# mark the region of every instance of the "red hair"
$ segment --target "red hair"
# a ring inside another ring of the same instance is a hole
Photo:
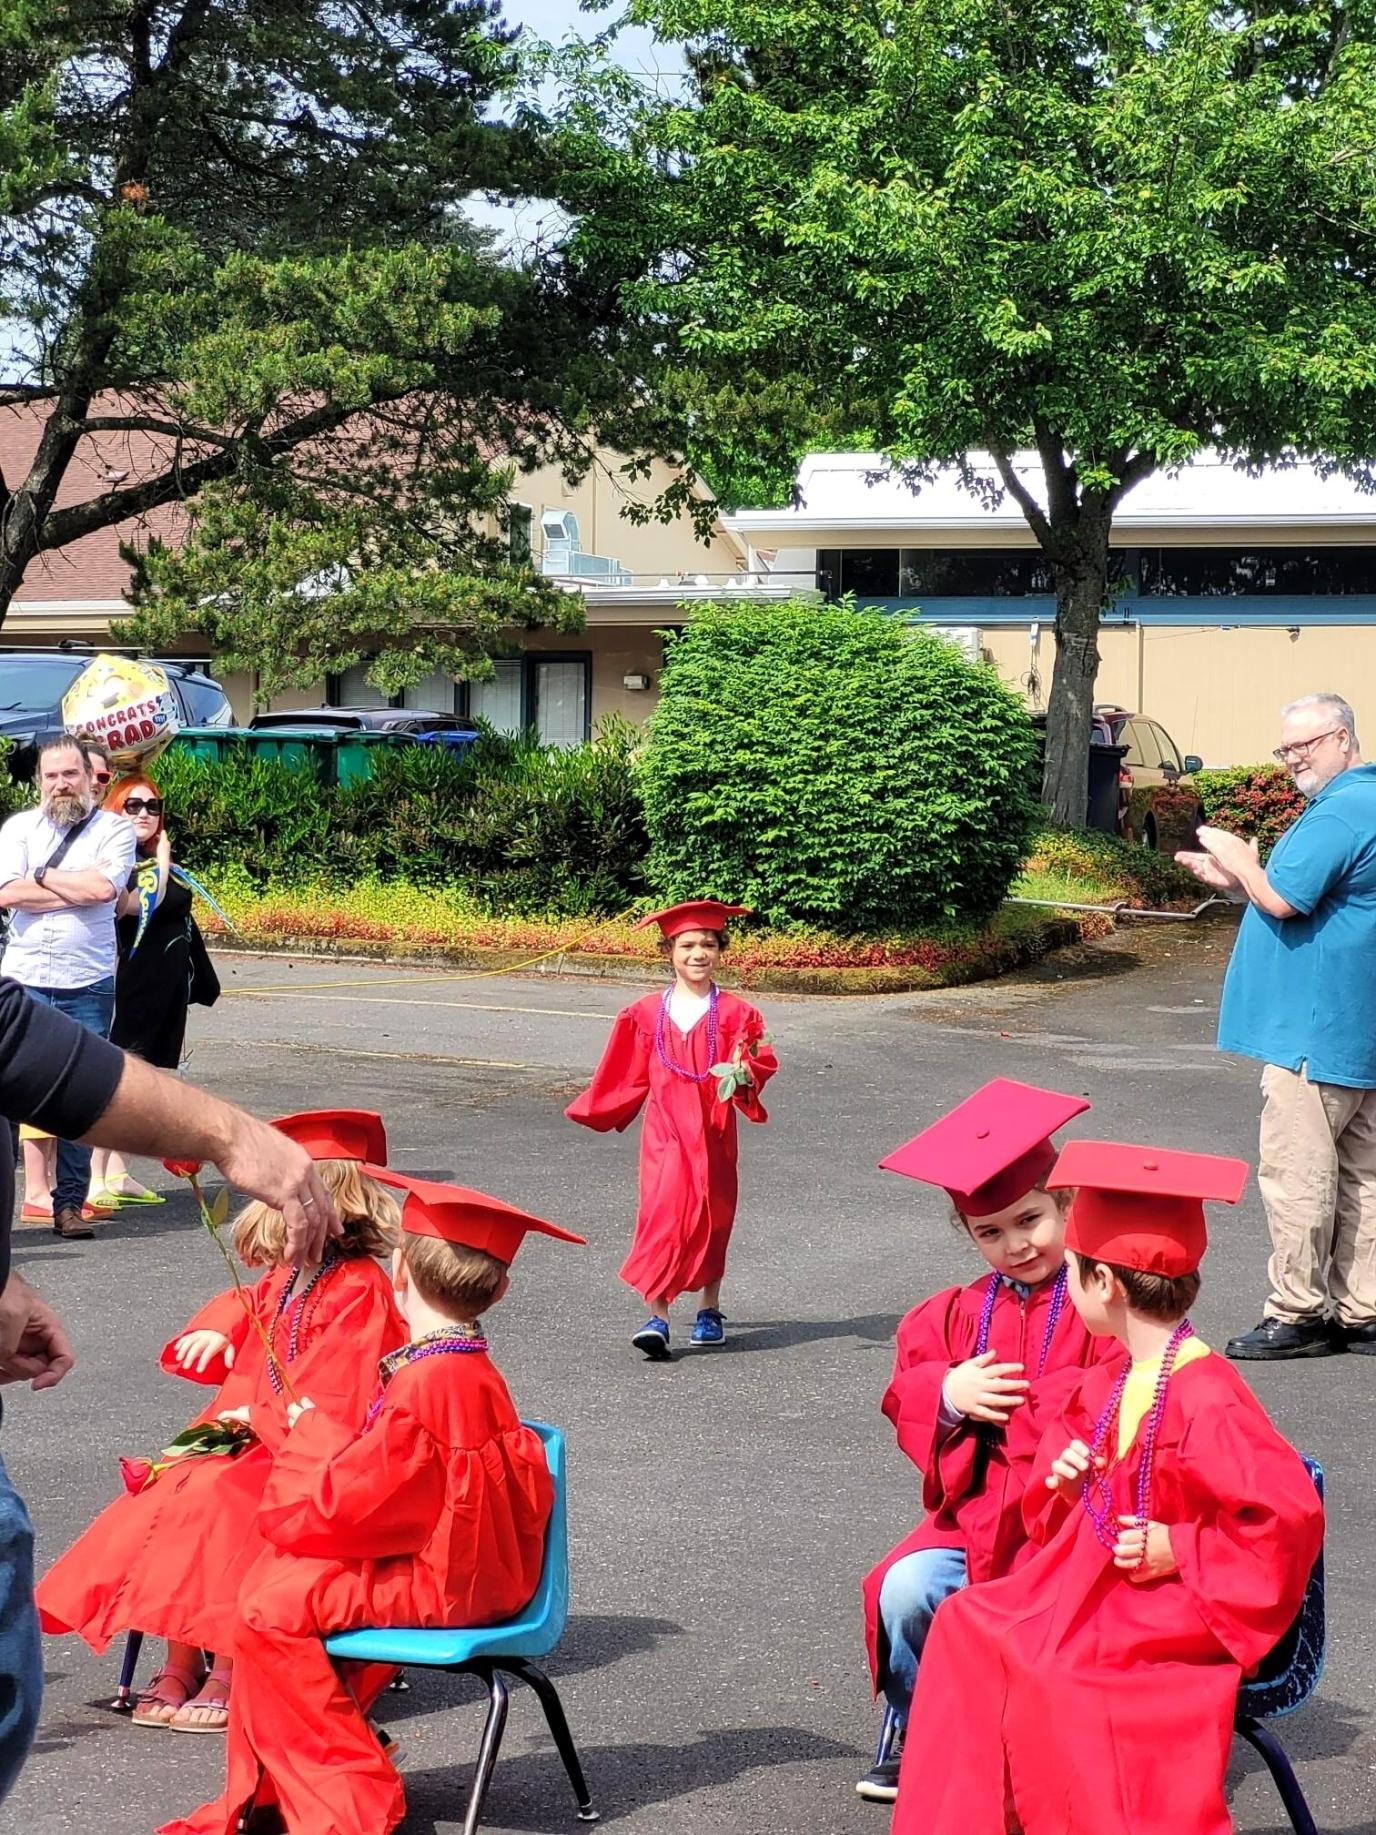
[[[144,773],[136,772],[121,778],[110,788],[102,807],[109,812],[123,814],[128,797],[140,786],[146,786],[153,796],[161,799],[162,794],[152,777]]]

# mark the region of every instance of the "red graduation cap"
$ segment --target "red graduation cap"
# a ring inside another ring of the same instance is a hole
[[[527,1233],[535,1232],[577,1245],[586,1245],[586,1239],[520,1210],[499,1199],[476,1190],[442,1182],[415,1179],[384,1168],[370,1167],[372,1175],[404,1189],[401,1224],[404,1233],[435,1238],[455,1245],[480,1250],[510,1265]]]
[[[967,1217],[989,1216],[1016,1202],[1034,1188],[1055,1163],[1056,1150],[1049,1136],[1091,1106],[1087,1100],[999,1077],[986,1084],[925,1130],[881,1160],[880,1168],[944,1188],[961,1214]]]
[[[1048,1180],[1049,1188],[1075,1188],[1067,1224],[1066,1247],[1099,1261],[1172,1278],[1196,1271],[1207,1246],[1204,1201],[1238,1202],[1250,1170],[1243,1160],[1124,1143],[1077,1140],[1065,1145]]]
[[[664,937],[670,939],[683,932],[690,929],[722,930],[730,917],[749,914],[750,908],[726,904],[712,900],[698,900],[684,903],[649,914],[637,922],[635,928],[642,929],[658,923]]]
[[[305,1112],[278,1118],[271,1125],[305,1148],[313,1160],[347,1160],[384,1163],[387,1156],[387,1140],[382,1117],[377,1112],[348,1109],[333,1109]]]

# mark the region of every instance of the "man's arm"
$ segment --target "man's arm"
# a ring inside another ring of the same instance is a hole
[[[0,906],[24,910],[31,913],[42,913],[107,903],[117,898],[118,890],[100,866],[81,869],[54,868],[46,871],[41,885],[31,876],[13,880],[0,889]]]
[[[1197,831],[1200,844],[1251,904],[1271,916],[1282,920],[1301,915],[1300,910],[1280,895],[1271,884],[1260,861],[1255,836],[1250,842],[1219,828],[1204,826]]]

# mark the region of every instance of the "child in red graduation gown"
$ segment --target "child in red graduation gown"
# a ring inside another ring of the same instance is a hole
[[[1066,1300],[1064,1205],[1045,1186],[1057,1152],[1049,1136],[1091,1106],[1080,1098],[996,1078],[880,1163],[884,1168],[945,1189],[959,1221],[993,1271],[965,1287],[945,1289],[915,1307],[899,1325],[894,1375],[882,1403],[903,1450],[922,1473],[923,1521],[865,1577],[866,1645],[874,1681],[905,1724],[924,1643],[937,1605],[958,1588],[1005,1573],[1024,1544],[1021,1502],[1043,1427],[1057,1412],[1090,1364],[1122,1354],[1114,1341],[1093,1339]],[[862,1778],[856,1789],[869,1800],[892,1802],[897,1793],[899,1757],[897,1750]]]
[[[600,1132],[626,1129],[647,1101],[640,1153],[640,1203],[634,1238],[620,1277],[643,1297],[652,1315],[631,1339],[647,1358],[660,1362],[670,1356],[669,1306],[681,1293],[701,1291],[702,1300],[690,1338],[697,1347],[719,1346],[726,1341],[719,1294],[737,1202],[737,1114],[761,1123],[768,1119],[759,1094],[778,1066],[759,1011],[746,1001],[717,987],[711,977],[727,942],[726,921],[746,908],[703,900],[651,914],[637,928],[658,924],[674,975],[673,987],[641,998],[620,1013],[590,1087],[567,1108],[567,1117]]]
[[[1243,1162],[1082,1140],[1065,1148],[1050,1183],[1076,1188],[1067,1230],[1073,1304],[1091,1330],[1115,1336],[1132,1362],[1091,1370],[1044,1437],[1025,1504],[1033,1544],[1012,1575],[948,1601],[935,1620],[915,1694],[894,1825],[896,1835],[1150,1835],[1222,1835],[1232,1827],[1223,1792],[1239,1682],[1279,1641],[1295,1617],[1322,1540],[1322,1508],[1305,1468],[1232,1367],[1194,1336],[1187,1317],[1205,1244],[1203,1199],[1236,1202],[1247,1174]]]
[[[289,1835],[386,1835],[405,1814],[402,1784],[364,1714],[389,1672],[380,1665],[349,1665],[350,1681],[341,1680],[321,1640],[332,1631],[372,1626],[463,1627],[505,1620],[531,1599],[539,1580],[553,1489],[542,1444],[519,1420],[504,1382],[489,1359],[479,1319],[507,1290],[509,1265],[528,1230],[580,1244],[582,1239],[478,1192],[400,1179],[406,1190],[394,1277],[411,1340],[382,1363],[380,1389],[362,1431],[349,1431],[303,1399],[264,1494],[259,1527],[272,1545],[244,1580],[224,1796],[164,1830],[166,1835],[227,1835],[250,1810],[264,1826],[284,1825]]]
[[[121,1630],[135,1629],[169,1639],[168,1658],[138,1699],[134,1723],[202,1734],[224,1731],[239,1586],[262,1543],[253,1527],[263,1488],[287,1429],[287,1384],[308,1387],[322,1410],[351,1430],[361,1424],[373,1391],[377,1360],[406,1338],[388,1275],[373,1257],[390,1248],[398,1215],[395,1199],[361,1172],[360,1162],[387,1157],[381,1117],[365,1111],[322,1111],[282,1118],[273,1124],[306,1147],[336,1203],[345,1231],[317,1268],[292,1268],[279,1260],[285,1231],[280,1214],[254,1202],[235,1220],[235,1244],[244,1263],[269,1270],[246,1292],[259,1327],[272,1343],[275,1370],[235,1288],[210,1301],[162,1351],[162,1368],[216,1390],[193,1426],[233,1414],[252,1432],[245,1450],[235,1456],[186,1457],[149,1476],[141,1462],[127,1462],[127,1492],[115,1500],[45,1575],[36,1592],[45,1631],[79,1633],[98,1653]],[[201,1651],[217,1653],[203,1677]]]

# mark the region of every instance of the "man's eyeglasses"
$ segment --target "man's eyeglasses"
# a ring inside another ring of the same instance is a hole
[[[1286,764],[1292,761],[1303,764],[1308,761],[1313,748],[1323,740],[1347,729],[1340,727],[1328,730],[1309,739],[1275,748],[1272,755],[1279,763]]]
[[[138,796],[131,796],[124,802],[124,813],[131,815],[145,813],[157,817],[162,815],[164,808],[164,801],[160,798],[146,798]]]

